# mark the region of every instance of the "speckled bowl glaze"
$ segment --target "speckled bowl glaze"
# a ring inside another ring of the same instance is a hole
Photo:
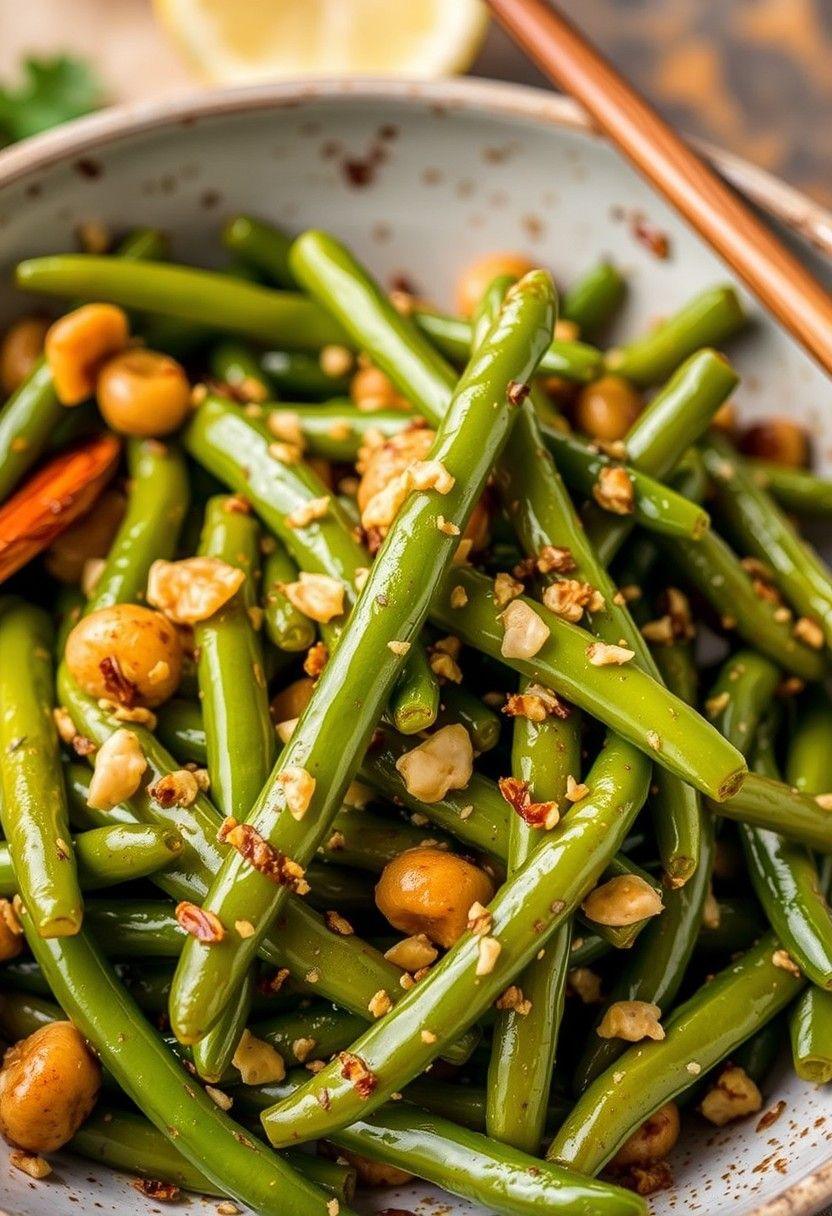
[[[215,233],[224,215],[242,209],[293,229],[313,225],[331,229],[347,240],[387,284],[401,282],[448,303],[456,273],[483,250],[524,249],[566,282],[604,253],[624,267],[632,285],[620,332],[636,332],[704,286],[728,277],[717,259],[588,126],[570,103],[539,91],[472,80],[425,85],[374,81],[283,85],[216,93],[105,112],[0,154],[0,262],[5,273],[19,257],[73,248],[77,223],[95,218],[119,231],[138,224],[160,225],[171,233],[177,256],[206,264],[220,259]],[[832,1198],[832,1091],[799,1083],[784,1063],[768,1083],[766,1107],[783,1102],[778,1119],[758,1132],[755,1118],[727,1130],[693,1129],[674,1159],[675,1188],[653,1199],[655,1214],[732,1212],[734,1216],[793,1216],[819,1212]],[[752,304],[753,327],[732,352],[744,378],[737,400],[745,417],[774,411],[794,413],[813,430],[818,464],[832,464],[829,386],[822,374],[781,330]],[[129,1216],[157,1209],[123,1178],[69,1157],[58,1160],[53,1178],[39,1183],[0,1165],[0,1206],[11,1216],[54,1216],[55,1212]],[[711,152],[722,171],[752,197],[829,283],[832,217],[779,182],[724,154]],[[433,1216],[441,1211],[472,1216],[478,1210],[421,1184],[364,1197],[358,1205],[366,1214],[392,1208]],[[670,237],[670,258],[661,262],[633,237],[633,216],[642,215]],[[0,320],[22,309],[4,274],[0,294]],[[216,1211],[216,1201],[196,1201],[188,1210]]]

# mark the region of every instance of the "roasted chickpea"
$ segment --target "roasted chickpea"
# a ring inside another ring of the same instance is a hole
[[[295,680],[279,692],[273,699],[271,703],[271,714],[275,723],[293,720],[301,716],[308,704],[314,689],[314,681],[307,677]]]
[[[808,436],[801,426],[787,418],[774,418],[752,425],[744,431],[740,440],[740,448],[746,455],[793,468],[804,468],[808,466],[810,457]]]
[[[435,432],[428,427],[413,426],[393,436],[367,453],[363,460],[363,470],[356,497],[358,508],[362,514],[369,501],[412,463],[427,459],[435,438]],[[475,506],[463,535],[472,541],[472,549],[477,553],[487,545],[490,532],[490,519],[484,496]]]
[[[423,933],[439,946],[451,947],[466,930],[470,908],[476,903],[487,905],[493,897],[495,887],[490,877],[475,865],[455,855],[434,847],[424,846],[405,851],[385,866],[375,890],[376,904],[390,924],[408,934]]]
[[[54,1152],[68,1142],[92,1111],[101,1083],[101,1068],[80,1034],[69,1021],[48,1024],[7,1050],[0,1073],[0,1131],[12,1143],[32,1153]]]
[[[161,613],[138,605],[122,604],[100,609],[83,618],[71,631],[66,644],[66,661],[73,678],[88,695],[130,706],[141,705],[153,708],[168,699],[178,687],[182,666],[182,647],[178,631]]]
[[[125,311],[113,305],[96,303],[84,305],[65,315],[51,325],[45,336],[45,355],[51,371],[57,395],[63,405],[78,405],[91,395],[95,388],[99,370],[106,359],[125,347],[129,334],[129,323]]]
[[[22,952],[24,944],[23,931],[11,902],[6,899],[0,899],[0,962],[8,961],[15,958]]]
[[[642,400],[636,389],[624,378],[610,374],[602,377],[582,388],[575,407],[574,421],[577,428],[592,438],[607,442],[613,442],[624,438],[642,410]]]
[[[503,276],[519,278],[535,268],[535,263],[523,254],[512,252],[497,252],[484,255],[470,264],[458,278],[456,286],[456,302],[458,311],[467,317],[474,313],[487,289],[496,277]]]
[[[178,362],[167,355],[135,347],[116,355],[102,367],[97,384],[97,398],[100,411],[110,427],[123,434],[144,437],[168,435],[180,427],[188,414],[191,402],[191,389],[186,373]]]
[[[42,353],[48,325],[46,320],[35,317],[24,317],[11,325],[0,344],[0,384],[5,394],[10,394],[16,391],[31,372]]]
[[[105,558],[124,515],[125,505],[124,495],[115,490],[108,490],[98,499],[90,512],[82,517],[56,538],[45,554],[45,564],[50,574],[62,583],[80,586],[87,561]]]
[[[662,1107],[646,1120],[623,1144],[610,1163],[611,1167],[623,1169],[634,1166],[648,1166],[666,1158],[676,1143],[680,1133],[680,1121],[678,1108],[675,1103],[671,1102]]]

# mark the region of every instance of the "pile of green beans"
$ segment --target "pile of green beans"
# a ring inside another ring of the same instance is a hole
[[[752,458],[713,421],[740,381],[722,349],[746,321],[733,287],[705,290],[647,334],[601,349],[628,287],[617,266],[599,261],[558,296],[547,271],[495,277],[470,318],[385,290],[333,234],[309,230],[293,239],[257,216],[235,215],[219,235],[231,267],[212,271],[176,263],[161,231],[131,231],[111,255],[57,254],[21,262],[16,283],[28,293],[123,308],[139,343],[185,361],[193,407],[175,431],[127,433],[123,459],[124,515],[76,583],[58,584],[35,559],[0,600],[0,1034],[15,1043],[69,1018],[102,1063],[102,1096],[91,1116],[67,1132],[69,1151],[153,1182],[239,1203],[265,1215],[348,1216],[368,1165],[404,1171],[505,1216],[646,1215],[644,1189],[667,1168],[625,1168],[618,1152],[662,1106],[676,1102],[687,1123],[729,1060],[767,1095],[771,1061],[786,1038],[800,1079],[832,1083],[832,703],[824,687],[832,644],[832,573],[792,519],[832,515],[830,485],[807,471]],[[25,504],[29,470],[83,428],[108,426],[92,398],[69,423],[49,343],[0,411],[0,499]],[[581,403],[602,377],[650,399],[614,442],[578,431]],[[151,611],[183,670],[165,698],[148,691],[171,672],[165,660],[143,674],[132,614]],[[144,768],[103,810],[101,767],[118,731],[128,733]],[[649,1008],[662,1029],[656,1040],[605,1036],[613,1014]],[[717,670],[697,666],[699,625],[721,634],[725,653]],[[97,662],[80,662],[79,637]]]

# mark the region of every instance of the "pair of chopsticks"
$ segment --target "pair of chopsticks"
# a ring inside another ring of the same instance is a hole
[[[579,102],[610,139],[742,279],[762,303],[827,372],[832,372],[832,298],[771,231],[586,39],[546,0],[487,0],[492,11],[511,36],[552,81]]]

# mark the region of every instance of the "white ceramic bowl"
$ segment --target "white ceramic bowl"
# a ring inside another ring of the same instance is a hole
[[[729,277],[716,258],[585,123],[569,103],[540,91],[470,80],[427,85],[384,82],[286,84],[134,106],[83,120],[0,154],[0,265],[7,271],[22,256],[71,249],[77,223],[96,218],[120,231],[137,224],[159,225],[172,234],[176,255],[199,263],[219,260],[216,232],[223,216],[244,209],[292,229],[313,225],[331,229],[349,242],[385,282],[401,279],[445,302],[459,269],[482,250],[525,249],[567,282],[604,253],[626,269],[631,287],[621,329],[635,333],[706,285]],[[773,1127],[757,1133],[754,1121],[689,1137],[674,1160],[675,1188],[653,1198],[656,1216],[687,1212],[766,1216],[818,1212],[832,1197],[832,1091],[799,1083],[785,1065],[772,1080],[766,1100],[785,1099],[785,1109]],[[774,323],[751,304],[755,319],[751,332],[731,349],[745,380],[737,396],[745,416],[775,411],[793,413],[813,428],[820,464],[832,463],[829,387],[823,375]],[[158,1208],[132,1190],[128,1180],[66,1157],[48,1182],[35,1183],[13,1169],[0,1168],[0,1205],[12,1216],[54,1216],[55,1212],[129,1216]],[[756,199],[829,282],[832,217],[787,187],[731,157],[714,154],[721,168]],[[366,1213],[392,1207],[435,1214],[448,1197],[419,1185],[362,1199]],[[671,257],[660,262],[634,239],[627,217],[639,211],[671,237]],[[0,320],[21,310],[5,276],[0,292]],[[470,1214],[476,1209],[452,1199],[446,1211]]]

